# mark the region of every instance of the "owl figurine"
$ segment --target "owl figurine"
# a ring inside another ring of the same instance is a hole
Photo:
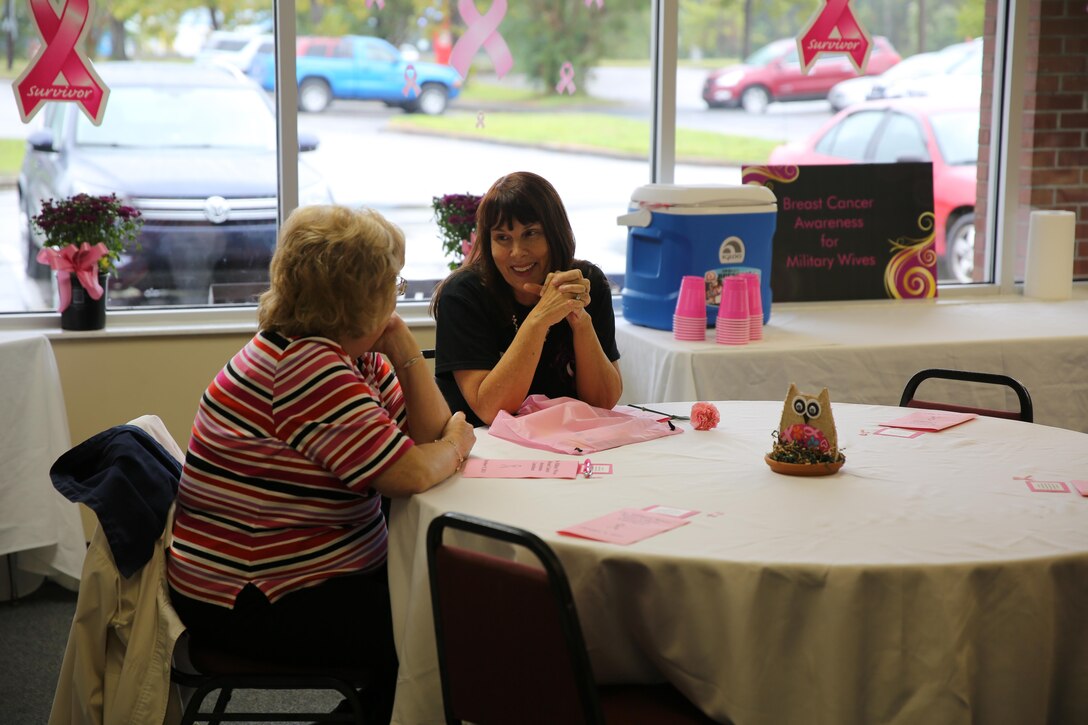
[[[795,384],[791,383],[784,405],[779,428],[779,442],[784,443],[794,442],[807,448],[830,456],[831,460],[836,460],[838,456],[837,436],[832,413],[828,390],[824,388],[819,395],[799,392]]]

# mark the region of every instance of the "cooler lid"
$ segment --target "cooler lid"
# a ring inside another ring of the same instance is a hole
[[[650,184],[636,188],[631,197],[631,203],[645,208],[676,207],[738,207],[776,204],[776,197],[769,188],[753,184],[741,185],[708,184],[696,185]]]

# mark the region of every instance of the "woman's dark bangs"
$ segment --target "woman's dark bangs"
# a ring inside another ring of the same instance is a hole
[[[511,228],[516,221],[524,225],[542,222],[541,216],[529,199],[523,194],[510,194],[494,200],[488,214],[492,219],[484,219],[486,225],[492,229],[500,228],[504,229]]]

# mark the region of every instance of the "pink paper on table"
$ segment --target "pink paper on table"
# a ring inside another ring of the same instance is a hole
[[[579,475],[581,463],[577,461],[555,460],[486,459],[480,458],[469,458],[464,465],[462,476],[470,478],[547,478],[574,479]]]
[[[1024,482],[1031,491],[1036,492],[1069,493],[1069,486],[1063,481],[1041,481],[1029,478]]]
[[[661,533],[688,524],[687,519],[652,513],[636,509],[622,509],[601,517],[559,530],[559,534],[595,540],[622,545],[628,545]]]
[[[940,431],[979,417],[975,413],[963,413],[935,410],[920,410],[890,421],[880,423],[880,425],[889,427],[928,431]]]

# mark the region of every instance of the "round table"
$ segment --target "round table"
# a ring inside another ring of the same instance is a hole
[[[591,454],[594,463],[612,463],[613,473],[585,480],[452,478],[427,493],[395,502],[391,517],[389,578],[401,668],[394,721],[407,725],[443,722],[423,537],[430,519],[446,511],[460,511],[525,528],[541,536],[557,553],[571,582],[595,674],[601,682],[670,681],[715,720],[739,723],[997,723],[1088,722],[1088,501],[1069,482],[1088,478],[1088,435],[1064,429],[982,417],[942,431],[918,434],[881,425],[909,411],[886,406],[831,404],[847,464],[832,477],[800,478],[773,473],[764,462],[783,407],[778,401],[718,402],[722,421],[714,431],[694,431],[685,421],[683,434]],[[561,535],[558,530],[622,509],[655,505],[698,511],[683,526],[625,547]],[[513,459],[571,459],[496,439],[480,428],[473,457]],[[691,403],[653,405],[660,410],[687,415]]]

